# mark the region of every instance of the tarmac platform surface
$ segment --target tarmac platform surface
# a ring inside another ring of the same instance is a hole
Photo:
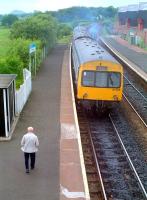
[[[125,57],[127,58],[134,63],[139,67],[146,73],[147,73],[147,64],[146,66],[147,60],[147,51],[145,52],[146,51],[134,45],[129,44],[129,43],[122,39],[118,37],[106,37],[104,38],[106,42],[107,42],[119,52]]]
[[[58,200],[60,194],[59,187],[59,159],[60,125],[60,102],[61,80],[61,74],[64,52],[67,46],[63,45],[58,45],[45,60],[42,66],[33,82],[32,92],[27,103],[24,108],[21,114],[18,122],[10,142],[1,142],[0,145],[0,200]],[[23,153],[20,148],[20,142],[22,137],[26,132],[27,126],[33,126],[35,130],[34,132],[37,134],[40,142],[39,152],[37,152],[36,164],[36,168],[28,174],[25,173],[24,160]]]

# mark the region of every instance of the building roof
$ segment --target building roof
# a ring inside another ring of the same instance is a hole
[[[140,2],[139,5],[139,10],[147,10],[147,2]]]
[[[9,86],[16,77],[16,75],[14,74],[0,74],[0,88],[8,88]]]
[[[139,4],[130,4],[132,5],[128,5],[127,11],[138,11],[139,9]]]
[[[147,9],[147,2],[141,2],[137,4],[133,4],[125,6],[119,7],[118,11],[119,13],[123,12],[132,11],[137,11],[141,10],[139,11],[144,10],[146,11]]]
[[[124,7],[119,7],[118,11],[119,13],[123,12],[127,12],[127,10],[128,6],[122,6]]]

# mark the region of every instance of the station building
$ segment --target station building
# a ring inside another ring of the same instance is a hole
[[[14,122],[15,116],[15,83],[16,75],[12,74],[0,74],[0,139],[3,138],[9,138],[11,133]]]
[[[115,29],[116,33],[121,35],[121,37],[127,40],[132,44],[134,44],[143,47],[147,46],[147,2],[141,2],[138,4],[134,4],[122,7],[119,8],[118,13],[117,21],[115,25]]]

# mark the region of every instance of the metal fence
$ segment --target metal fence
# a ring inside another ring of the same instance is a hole
[[[26,103],[29,96],[31,92],[32,88],[31,72],[26,69],[24,69],[23,72],[24,82],[20,87],[20,89],[16,91],[15,96],[16,94],[15,98],[16,96],[16,115],[20,115],[19,114],[22,110],[25,104]]]

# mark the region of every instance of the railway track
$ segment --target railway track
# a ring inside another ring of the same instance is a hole
[[[134,127],[130,126],[121,109],[120,105],[117,104],[111,112],[111,115],[100,118],[93,116],[86,115],[79,106],[77,106],[78,116],[85,161],[86,169],[88,180],[91,200],[99,200],[103,199],[116,200],[133,200],[143,200],[147,199],[147,169],[146,160],[135,137],[134,136]],[[139,118],[137,122],[141,120],[144,126],[147,127],[147,106],[146,87],[142,88],[140,82],[138,85],[138,81],[125,70],[124,85],[124,99],[129,103],[129,107],[131,106]],[[146,150],[143,152],[147,152]]]
[[[86,166],[89,185],[91,198],[92,200],[99,199],[124,199],[143,200],[147,198],[146,190],[145,185],[147,179],[143,179],[144,175],[144,171],[137,166],[135,166],[131,160],[123,143],[120,139],[119,132],[115,126],[112,117],[108,116],[97,120],[97,117],[87,117],[78,107],[78,116],[83,146]],[[93,149],[93,155],[91,153]],[[114,120],[115,122],[115,118],[113,115]]]
[[[137,87],[134,86],[132,82],[130,82],[128,78],[125,75],[124,77],[124,89],[123,94],[124,92],[124,98],[128,99],[130,104],[131,104],[132,107],[134,107],[134,111],[136,111],[136,112],[142,121],[146,126],[147,122],[147,98],[146,98],[144,93],[142,94]]]
[[[82,145],[84,155],[84,159],[86,170],[86,171],[88,182],[90,192],[90,196],[91,200],[104,200],[103,191],[101,185],[101,183],[97,167],[96,166],[96,161],[93,153],[92,153],[93,151],[91,143],[91,140],[89,132],[89,123],[83,112],[80,108],[81,107],[77,107],[78,114],[78,118],[80,130]]]
[[[144,80],[132,71],[121,59],[117,57],[117,55],[112,52],[101,40],[101,44],[103,44],[103,47],[107,49],[107,51],[113,55],[118,61],[119,62],[123,65],[124,69],[124,92],[123,97],[124,109],[128,111],[125,112],[129,112],[126,114],[132,124],[137,131],[134,131],[134,134],[137,140],[141,150],[143,153],[146,160],[147,160],[147,138],[146,134],[147,122],[147,86]],[[134,112],[136,116],[139,116],[137,117],[133,117],[131,114]],[[131,111],[128,109],[127,108],[131,107],[133,111],[133,112],[129,113]],[[129,103],[128,104],[127,107],[125,102]]]

